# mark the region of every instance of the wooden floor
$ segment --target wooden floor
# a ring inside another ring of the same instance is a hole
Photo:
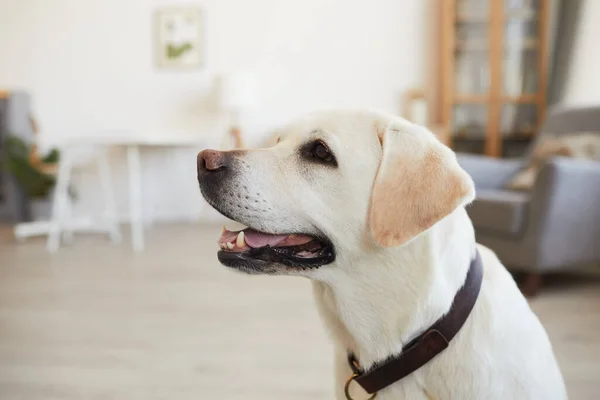
[[[218,227],[202,227],[191,225],[154,226],[149,233],[147,252],[134,255],[127,244],[113,245],[98,236],[76,237],[76,242],[53,256],[46,254],[43,240],[33,239],[21,244],[15,244],[8,228],[0,228],[0,400],[102,399],[107,400],[301,399],[332,399],[331,349],[312,303],[309,282],[296,278],[252,277],[238,275],[217,264],[215,255]],[[562,276],[553,278],[532,305],[549,332],[566,379],[571,399],[600,399],[600,277],[571,278]]]

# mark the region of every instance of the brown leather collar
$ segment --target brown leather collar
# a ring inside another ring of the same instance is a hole
[[[396,382],[420,368],[449,346],[450,342],[461,328],[467,319],[476,302],[480,290],[483,274],[482,261],[477,251],[476,255],[470,266],[465,282],[460,290],[456,293],[450,310],[422,334],[403,347],[402,352],[398,355],[393,356],[375,365],[367,371],[363,371],[353,353],[349,353],[348,361],[354,373],[345,386],[348,393],[348,387],[352,380],[356,381],[367,393],[372,394]]]

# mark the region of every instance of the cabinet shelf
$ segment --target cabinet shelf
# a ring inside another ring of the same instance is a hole
[[[535,10],[529,7],[524,7],[522,8],[514,9],[509,11],[505,13],[504,18],[507,19],[531,20],[536,20],[537,14]]]
[[[532,20],[536,19],[537,15],[536,11],[529,7],[524,7],[517,9],[513,9],[507,12],[505,12],[503,18],[507,20],[511,19],[512,20],[516,19],[521,20]],[[486,23],[490,21],[490,17],[489,13],[469,13],[463,12],[461,13],[457,13],[455,18],[457,23]]]
[[[456,51],[464,52],[469,51],[476,52],[489,51],[490,48],[489,41],[485,39],[479,39],[475,40],[455,40],[456,45],[455,47]],[[505,50],[513,51],[518,50],[534,50],[538,48],[538,42],[537,38],[528,38],[523,40],[518,43],[506,43]]]
[[[501,140],[506,141],[529,141],[536,137],[533,132],[522,132],[520,133],[514,133],[507,135],[501,136]],[[453,135],[453,142],[465,141],[469,141],[480,142],[486,140],[486,136],[482,133],[481,136],[471,134],[465,135]]]
[[[473,103],[477,104],[482,103],[486,103],[488,102],[490,98],[489,94],[457,94],[454,100],[455,103]]]
[[[456,22],[461,23],[487,23],[489,20],[489,15],[485,14],[477,14],[461,13],[457,13],[456,16]]]
[[[491,96],[488,94],[459,94],[455,96],[454,101],[455,104],[471,104],[469,103],[478,104],[485,104],[491,101]],[[539,99],[538,95],[534,94],[529,95],[511,96],[501,96],[500,98],[503,103],[513,103],[524,104],[537,103]]]
[[[500,100],[504,103],[518,103],[522,104],[537,103],[539,100],[539,96],[535,94],[530,94],[532,95],[509,96],[502,96]]]

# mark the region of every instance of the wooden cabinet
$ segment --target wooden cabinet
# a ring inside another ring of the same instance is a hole
[[[549,0],[440,0],[441,12],[439,80],[439,122],[442,139],[457,151],[480,153],[495,157],[520,155],[537,131],[545,116],[547,77]]]

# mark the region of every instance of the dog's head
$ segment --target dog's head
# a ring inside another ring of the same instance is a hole
[[[404,244],[428,229],[457,208],[471,201],[474,196],[474,185],[467,173],[460,168],[452,151],[439,142],[430,131],[399,118],[375,112],[361,111],[328,111],[314,114],[282,129],[278,143],[270,148],[222,152],[214,150],[203,150],[198,156],[198,179],[203,196],[216,209],[224,215],[247,226],[245,230],[238,232],[223,231],[219,242],[221,249],[217,255],[222,264],[250,273],[293,274],[309,276],[317,268],[330,264],[327,268],[342,267],[336,260],[349,261],[366,253]]]

